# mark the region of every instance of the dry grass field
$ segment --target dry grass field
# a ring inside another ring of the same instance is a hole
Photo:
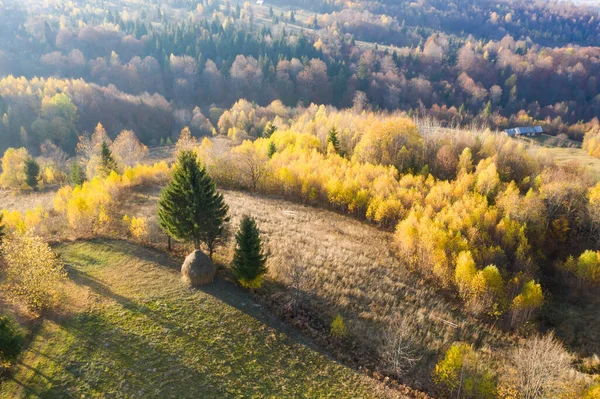
[[[576,162],[588,169],[596,179],[600,179],[600,159],[591,156],[584,150],[580,148],[547,148],[545,149],[540,149],[541,153],[545,154],[559,164],[564,164],[572,162]]]
[[[48,209],[52,208],[52,204],[56,193],[56,188],[48,188],[50,189],[35,193],[26,194],[16,191],[0,189],[0,210],[6,209],[7,210],[17,210],[21,212],[34,209],[39,206],[43,207],[44,209]]]
[[[581,143],[576,141],[568,140],[570,148],[562,148],[546,145],[546,142],[553,137],[547,135],[543,135],[535,138],[523,138],[519,139],[535,153],[541,157],[555,162],[560,165],[571,163],[577,163],[586,168],[595,178],[600,180],[600,159],[593,157],[581,148]]]

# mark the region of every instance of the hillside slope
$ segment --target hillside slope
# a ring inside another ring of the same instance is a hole
[[[161,253],[119,241],[94,241],[65,244],[58,248],[77,287],[69,294],[84,304],[70,314],[44,321],[11,377],[0,390],[0,398],[59,398],[82,397],[142,398],[307,397],[389,397],[398,394],[386,392],[373,381],[333,361],[290,336],[244,293],[231,285],[222,281],[201,290],[190,290],[180,282],[176,263]]]

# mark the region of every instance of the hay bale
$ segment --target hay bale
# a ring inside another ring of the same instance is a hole
[[[187,284],[191,286],[198,286],[211,283],[213,281],[216,269],[209,257],[200,250],[196,250],[187,256],[181,268],[182,280]]]

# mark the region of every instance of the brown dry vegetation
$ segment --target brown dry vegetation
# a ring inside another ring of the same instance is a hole
[[[51,209],[53,200],[56,194],[56,189],[50,189],[40,192],[27,194],[17,191],[0,189],[0,210],[4,209],[9,210],[17,210],[21,212],[25,212],[33,209],[39,206],[43,207],[45,209]]]

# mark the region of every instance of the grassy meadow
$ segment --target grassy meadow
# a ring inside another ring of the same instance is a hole
[[[401,397],[400,393],[385,390],[373,380],[336,362],[315,350],[303,339],[274,320],[242,290],[222,280],[201,290],[189,289],[180,282],[177,262],[159,252],[120,241],[94,241],[63,244],[57,248],[74,283],[68,293],[78,305],[59,315],[47,318],[34,330],[31,343],[16,366],[11,377],[3,383],[0,398],[139,398],[312,397],[316,398],[343,397],[350,398]]]

